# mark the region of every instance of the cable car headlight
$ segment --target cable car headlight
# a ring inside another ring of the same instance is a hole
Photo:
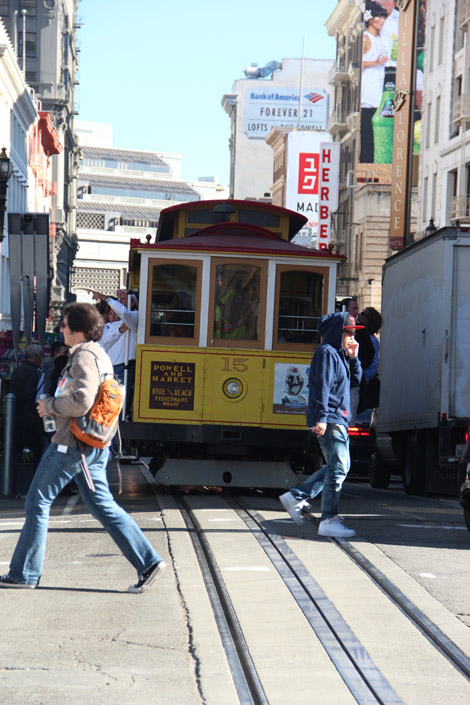
[[[244,386],[242,382],[237,379],[232,378],[225,381],[223,385],[223,391],[225,395],[231,399],[235,399],[241,396],[244,390]]]

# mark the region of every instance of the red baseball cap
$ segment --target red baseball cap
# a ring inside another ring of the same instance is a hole
[[[356,325],[356,323],[355,318],[348,313],[347,313],[345,317],[344,324],[344,330],[353,330],[364,329],[365,327],[366,326],[360,325]]]

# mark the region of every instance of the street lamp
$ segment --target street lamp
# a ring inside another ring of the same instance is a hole
[[[3,241],[4,217],[6,209],[6,200],[8,181],[12,173],[13,169],[11,161],[7,155],[5,147],[3,147],[0,154],[0,242]]]
[[[428,237],[436,232],[437,229],[435,225],[433,217],[431,217],[429,222],[426,228],[424,233],[426,238],[427,237]]]

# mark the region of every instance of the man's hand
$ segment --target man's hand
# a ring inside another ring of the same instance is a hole
[[[41,418],[47,415],[44,406],[44,400],[40,399],[39,399],[36,404],[38,413]]]
[[[311,428],[312,433],[313,433],[318,436],[323,436],[326,430],[327,426],[327,424],[322,422],[317,422],[315,426]]]
[[[97,301],[107,301],[108,297],[105,295],[101,293],[96,291],[90,290],[91,295],[92,293],[92,298]]]
[[[345,347],[345,349],[347,353],[350,358],[357,358],[358,354],[359,344],[355,339],[356,338],[351,337],[349,341],[347,343]]]

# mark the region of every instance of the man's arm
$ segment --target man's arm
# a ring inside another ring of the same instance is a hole
[[[131,331],[135,332],[137,331],[138,317],[138,310],[132,311],[118,301],[101,293],[96,291],[91,291],[94,300],[101,301],[106,301],[110,307],[127,326]]]
[[[79,417],[86,413],[92,406],[95,400],[98,390],[100,382],[100,377],[94,354],[85,350],[77,353],[72,363],[70,370],[72,381],[72,389],[68,395],[55,398],[53,397],[45,400],[41,400],[38,404],[39,416],[47,415],[71,417]]]

